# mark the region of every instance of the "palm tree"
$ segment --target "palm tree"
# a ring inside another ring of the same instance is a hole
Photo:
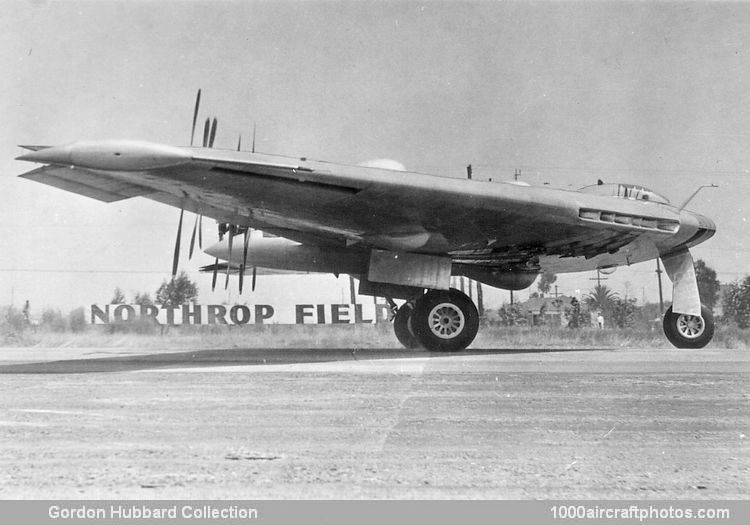
[[[584,297],[583,302],[588,306],[589,310],[597,310],[603,312],[608,312],[613,304],[613,300],[619,295],[610,289],[605,285],[598,284],[594,287],[593,291]]]

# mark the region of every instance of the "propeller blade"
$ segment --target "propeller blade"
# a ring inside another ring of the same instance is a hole
[[[192,259],[195,243],[198,224],[198,216],[197,214],[195,218],[194,227],[192,232],[189,252],[189,259]]]
[[[218,119],[214,118],[212,123],[209,141],[209,147],[212,148],[213,146],[216,134],[217,126],[217,120]]]
[[[202,212],[199,216],[198,235],[198,241],[199,249],[203,250],[202,249]]]
[[[183,221],[184,210],[185,209],[181,208],[180,216],[177,233],[175,244],[174,256],[173,257],[172,277],[175,277],[177,272],[179,257],[182,227]]]
[[[234,227],[230,226],[228,233],[229,237],[228,242],[229,243],[228,248],[228,256],[226,276],[225,285],[225,290],[228,289],[229,278],[231,265],[231,260],[233,244],[234,231]]]
[[[239,291],[242,295],[244,279],[244,274],[247,262],[248,247],[250,238],[249,233],[249,229],[244,230],[243,251],[243,261],[240,268],[239,283]]]
[[[215,259],[215,260],[212,279],[212,292],[215,291],[216,284],[218,271],[218,258]]]
[[[243,259],[243,265],[247,265],[247,259],[249,243],[250,240],[249,229],[246,229],[244,233]]]
[[[203,147],[207,147],[208,146],[208,142],[210,126],[210,120],[211,119],[207,118],[204,125],[203,146]]]
[[[199,89],[197,93],[193,119],[192,124],[190,145],[193,146],[195,129],[196,127],[198,113],[199,109],[201,93],[201,89]]]
[[[251,291],[255,292],[256,283],[257,267],[254,266],[253,268],[252,277],[251,287]]]

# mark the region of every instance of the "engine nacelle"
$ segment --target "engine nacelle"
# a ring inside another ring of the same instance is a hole
[[[470,266],[464,266],[461,271],[461,274],[472,279],[496,288],[515,291],[525,289],[531,286],[538,276],[538,273],[532,272],[487,270],[482,268],[474,268]]]
[[[245,261],[247,269],[254,267],[291,272],[298,272],[341,273],[358,275],[366,272],[368,259],[368,253],[345,249],[301,244],[284,238],[254,238],[249,241],[246,261],[243,253],[242,236],[235,236],[230,258],[228,235],[223,240],[207,248],[204,252],[223,261],[229,261],[233,268],[239,268]]]

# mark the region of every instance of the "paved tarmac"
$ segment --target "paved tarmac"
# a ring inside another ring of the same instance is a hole
[[[0,348],[0,498],[492,498],[673,498],[748,499],[750,489],[750,350],[709,349],[470,350],[459,355],[393,350],[244,349],[181,351]]]

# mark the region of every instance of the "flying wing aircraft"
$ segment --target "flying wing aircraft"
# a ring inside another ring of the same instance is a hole
[[[197,94],[190,146],[179,147],[140,141],[77,142],[61,146],[21,146],[30,151],[17,159],[45,165],[20,176],[106,202],[140,196],[181,209],[173,268],[176,273],[184,210],[197,214],[190,247],[192,252],[199,218],[210,217],[218,221],[220,242],[206,251],[215,257],[214,286],[218,267],[240,274],[240,288],[247,269],[261,267],[304,272],[346,273],[360,279],[359,294],[406,300],[393,317],[395,334],[404,346],[449,351],[463,350],[475,339],[479,326],[478,312],[470,297],[450,287],[451,275],[462,275],[494,287],[516,291],[529,287],[541,272],[565,273],[606,269],[661,258],[673,285],[673,304],[662,319],[666,337],[677,347],[700,348],[713,337],[714,323],[710,310],[701,306],[690,248],[710,238],[716,232],[712,220],[669,203],[667,199],[645,188],[627,184],[599,184],[576,191],[497,182],[451,178],[407,171],[394,161],[377,161],[355,166],[293,157],[255,153],[254,141],[251,151],[213,149],[217,123],[206,118],[202,147],[192,146],[201,92]],[[264,230],[278,237],[249,245],[249,228]],[[240,234],[244,242],[233,242]]]

